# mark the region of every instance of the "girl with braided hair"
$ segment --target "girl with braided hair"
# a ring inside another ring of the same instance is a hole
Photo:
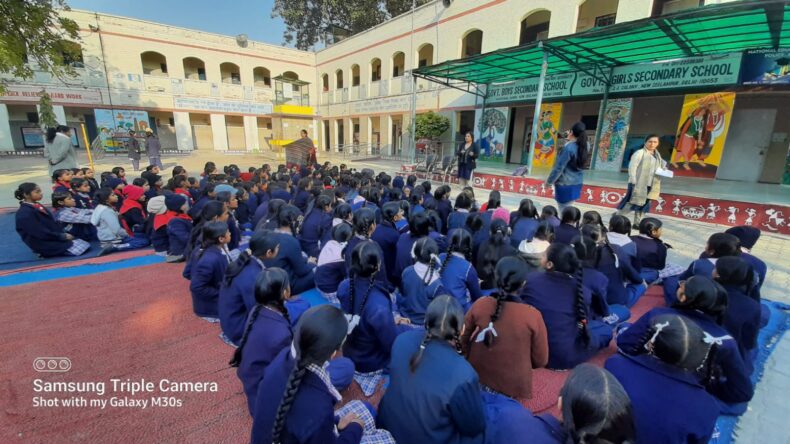
[[[598,255],[598,247],[594,240],[587,236],[580,236],[573,240],[572,246],[583,266],[583,280],[584,286],[590,290],[592,299],[591,302],[591,310],[594,318],[602,320],[606,323],[612,325],[625,321],[630,317],[630,312],[628,308],[623,305],[613,304],[610,305],[607,301],[608,278],[602,273],[594,268]]]
[[[441,296],[430,302],[425,317],[425,330],[415,330],[404,333],[396,339],[392,349],[392,358],[390,366],[391,382],[380,404],[378,424],[391,432],[398,443],[484,443],[485,416],[477,374],[472,366],[459,354],[460,338],[463,328],[463,309],[453,297]]]
[[[313,207],[307,214],[302,222],[301,229],[297,236],[302,250],[310,257],[318,257],[321,248],[327,241],[331,239],[332,221],[332,198],[328,195],[324,194],[320,194],[315,200]]]
[[[407,232],[401,234],[396,245],[396,255],[395,268],[393,272],[397,280],[401,277],[404,270],[414,263],[412,255],[414,244],[421,239],[429,236],[431,225],[427,214],[423,213],[412,214],[409,218],[408,223],[409,228]]]
[[[434,240],[424,236],[415,243],[411,253],[414,260],[414,265],[407,267],[403,272],[400,284],[400,294],[397,301],[400,313],[410,319],[413,324],[423,325],[427,308],[431,301],[440,295],[448,293],[441,283],[439,271],[441,264],[438,256],[439,250]]]
[[[219,322],[218,303],[219,291],[223,281],[226,268],[231,260],[227,245],[230,241],[231,235],[226,222],[215,221],[206,223],[202,228],[202,243],[200,249],[193,253],[190,289],[192,300],[193,310],[196,315],[209,322],[214,323]]]
[[[650,310],[626,329],[618,334],[617,343],[619,350],[634,356],[645,352],[641,346],[642,340],[657,317],[668,314],[681,315],[693,321],[710,337],[716,340],[717,347],[711,361],[713,365],[709,377],[703,382],[709,392],[723,402],[722,411],[728,414],[739,414],[745,412],[745,403],[752,398],[754,391],[750,378],[749,370],[742,357],[737,343],[722,324],[727,308],[728,292],[719,284],[706,276],[694,276],[680,283],[677,293],[677,301],[672,307],[660,307]]]
[[[527,280],[527,273],[523,260],[517,257],[504,257],[497,263],[495,272],[496,290],[489,296],[483,297],[474,303],[466,316],[464,332],[461,337],[462,347],[468,359],[479,375],[481,384],[491,391],[502,394],[520,401],[528,401],[532,396],[532,369],[544,367],[548,363],[549,351],[546,328],[541,313],[533,307],[522,302],[519,296]]]
[[[723,324],[736,340],[745,365],[749,374],[753,373],[753,362],[757,352],[757,339],[761,323],[761,304],[750,296],[754,286],[754,269],[741,257],[730,256],[721,258],[717,261],[714,273],[714,279],[724,287],[728,295],[728,304],[724,316]]]
[[[450,295],[457,299],[466,312],[475,301],[481,297],[481,293],[478,275],[476,270],[470,261],[472,254],[472,236],[465,230],[461,229],[452,231],[450,238],[448,251],[439,256],[441,263],[439,273],[442,284]]]
[[[510,225],[512,232],[511,239],[511,243],[516,249],[524,241],[531,242],[541,222],[538,218],[537,209],[531,199],[525,198],[520,201],[518,210],[510,213]]]
[[[579,209],[573,206],[568,206],[563,209],[561,215],[560,224],[555,230],[555,242],[570,244],[574,238],[578,236],[580,231],[580,227],[581,213]]]
[[[376,429],[373,414],[361,401],[352,401],[336,411],[335,406],[342,398],[332,382],[327,367],[331,368],[330,360],[339,353],[347,334],[348,324],[343,313],[339,308],[326,304],[309,309],[302,317],[296,327],[292,345],[282,350],[267,368],[263,379],[259,385],[254,412],[251,440],[252,444],[345,443],[373,442],[382,444],[395,443],[387,431]]]
[[[222,202],[213,200],[206,203],[201,211],[199,219],[194,224],[183,252],[186,261],[186,265],[182,273],[183,277],[189,280],[191,279],[192,265],[192,259],[195,255],[195,251],[199,251],[202,240],[203,227],[210,222],[227,222],[229,215],[228,210]]]
[[[298,241],[294,236],[297,231],[302,219],[301,213],[295,206],[287,205],[279,210],[278,221],[279,227],[275,233],[280,249],[275,258],[264,261],[265,267],[280,267],[288,272],[292,290],[296,294],[300,294],[315,287],[314,272],[315,258],[307,258],[302,252]]]
[[[528,276],[526,285],[522,293],[522,300],[538,309],[543,317],[547,329],[549,348],[549,358],[547,367],[551,369],[568,369],[587,360],[599,350],[608,346],[612,338],[612,327],[592,318],[590,306],[592,297],[589,289],[583,285],[583,267],[573,248],[566,244],[554,243],[547,249],[546,254],[542,259],[542,266],[546,271],[542,273],[533,273]]]
[[[624,306],[628,308],[632,307],[646,291],[648,286],[638,271],[633,265],[627,253],[619,246],[610,244],[607,237],[598,225],[583,225],[581,232],[583,236],[590,237],[597,245],[594,259],[592,263],[593,267],[608,278],[606,297],[609,304]]]
[[[480,246],[476,259],[476,266],[481,282],[481,287],[484,291],[495,289],[495,270],[497,262],[502,258],[508,256],[515,256],[519,252],[511,245],[510,238],[510,229],[507,223],[503,220],[497,219],[492,222],[489,227],[489,237]]]
[[[397,224],[404,216],[398,201],[385,203],[382,207],[382,221],[376,227],[370,238],[378,244],[384,254],[384,262],[386,270],[386,277],[392,286],[396,285],[400,277],[395,274],[395,268],[397,252],[397,245],[400,235]]]
[[[469,217],[472,206],[472,200],[467,193],[462,192],[456,196],[454,210],[447,216],[446,223],[448,235],[453,230],[461,228],[465,228],[467,218]]]
[[[341,223],[332,228],[332,239],[327,242],[322,248],[318,257],[317,264],[315,271],[315,281],[316,287],[322,295],[331,303],[338,305],[337,293],[339,285],[347,276],[347,271],[343,252],[346,248],[346,245],[353,235],[353,229],[349,224]]]
[[[620,353],[609,358],[604,367],[613,374],[626,391],[631,401],[637,442],[651,444],[665,443],[710,442],[720,410],[719,402],[706,391],[704,382],[721,347],[721,339],[710,335],[694,321],[684,316],[670,313],[664,313],[649,320],[633,345],[641,350],[639,354],[631,355]],[[680,400],[682,407],[677,406]]]

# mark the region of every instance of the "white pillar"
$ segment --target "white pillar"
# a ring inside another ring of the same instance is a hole
[[[391,115],[388,115],[384,117],[386,120],[386,132],[384,140],[385,140],[388,147],[387,154],[391,156],[394,154],[395,150],[393,135],[394,123],[393,119]]]
[[[261,150],[259,141],[257,123],[257,116],[244,116],[243,118],[245,134],[245,140],[248,151]]]
[[[332,145],[333,145],[335,149],[334,150],[335,152],[339,152],[339,142],[340,138],[338,134],[339,134],[339,129],[340,129],[338,124],[339,120],[335,119],[332,120],[333,130],[334,130],[331,135],[333,140],[332,141]]]
[[[8,110],[7,105],[0,103],[0,151],[14,151],[13,141],[11,133],[9,113]]]
[[[53,105],[53,110],[55,117],[56,122],[61,125],[67,125],[65,111],[63,106],[57,105]],[[41,114],[40,105],[36,105],[37,112],[39,115]]]
[[[225,116],[221,114],[210,114],[210,121],[212,129],[214,150],[223,151],[228,151],[228,143],[227,130],[225,120]]]
[[[193,136],[189,114],[188,112],[181,112],[175,111],[173,113],[177,144],[177,149],[180,150],[190,151],[194,150]]]

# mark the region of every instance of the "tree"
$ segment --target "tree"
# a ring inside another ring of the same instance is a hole
[[[285,21],[284,43],[293,45],[299,49],[307,50],[320,41],[324,33],[334,26],[348,30],[352,34],[359,33],[387,20],[410,10],[412,5],[412,0],[275,0],[272,12],[272,17],[280,17]],[[417,6],[427,3],[430,0],[416,0]]]
[[[79,39],[77,23],[70,19],[60,16],[61,10],[70,10],[64,0],[2,0],[0,4],[0,73],[23,79],[30,79],[33,75],[33,70],[27,61],[36,61],[41,69],[62,80],[76,74],[68,62],[79,59],[80,49],[74,42]],[[0,94],[5,90],[5,82],[0,80]]]
[[[429,139],[437,139],[450,128],[450,119],[444,116],[429,110],[429,112],[418,115],[415,122],[416,127],[415,132],[415,139],[417,140],[426,138]]]
[[[42,89],[39,104],[39,125],[43,128],[52,128],[58,125],[50,96],[46,91]]]

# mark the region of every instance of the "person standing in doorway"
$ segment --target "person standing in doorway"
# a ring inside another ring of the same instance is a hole
[[[161,162],[160,152],[161,148],[160,142],[158,138],[150,127],[146,129],[146,139],[145,139],[147,155],[149,159],[149,165],[158,166],[160,170],[164,168]]]
[[[561,212],[565,207],[572,206],[575,201],[579,199],[583,183],[583,170],[589,157],[589,150],[585,124],[581,122],[576,122],[565,136],[567,142],[560,152],[546,181],[546,186],[554,186],[554,196]]]
[[[126,149],[130,160],[133,166],[134,171],[139,171],[139,165],[141,157],[141,153],[139,141],[135,137],[135,131],[132,129],[130,129],[128,139],[124,143]]]
[[[49,164],[49,175],[52,176],[55,171],[61,169],[73,169],[78,167],[77,162],[77,155],[72,143],[71,134],[71,129],[63,125],[57,125],[59,126],[47,129],[44,155]]]
[[[458,176],[460,187],[466,187],[471,179],[473,172],[476,167],[476,160],[480,154],[480,149],[477,143],[475,143],[472,132],[467,132],[465,135],[465,141],[460,144],[456,152],[456,155],[458,159]]]
[[[633,153],[629,163],[629,178],[627,192],[624,198],[618,205],[618,214],[625,216],[634,210],[635,214],[633,226],[638,227],[643,215],[649,211],[651,202],[658,199],[660,195],[660,177],[656,175],[656,171],[661,168],[665,168],[666,164],[657,149],[660,143],[658,135],[652,134],[645,139],[643,148]]]

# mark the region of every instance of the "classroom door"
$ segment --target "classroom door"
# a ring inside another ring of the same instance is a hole
[[[732,180],[754,183],[758,181],[763,168],[767,151],[770,144],[776,116],[776,109],[736,109],[733,116],[717,175],[717,179]]]

